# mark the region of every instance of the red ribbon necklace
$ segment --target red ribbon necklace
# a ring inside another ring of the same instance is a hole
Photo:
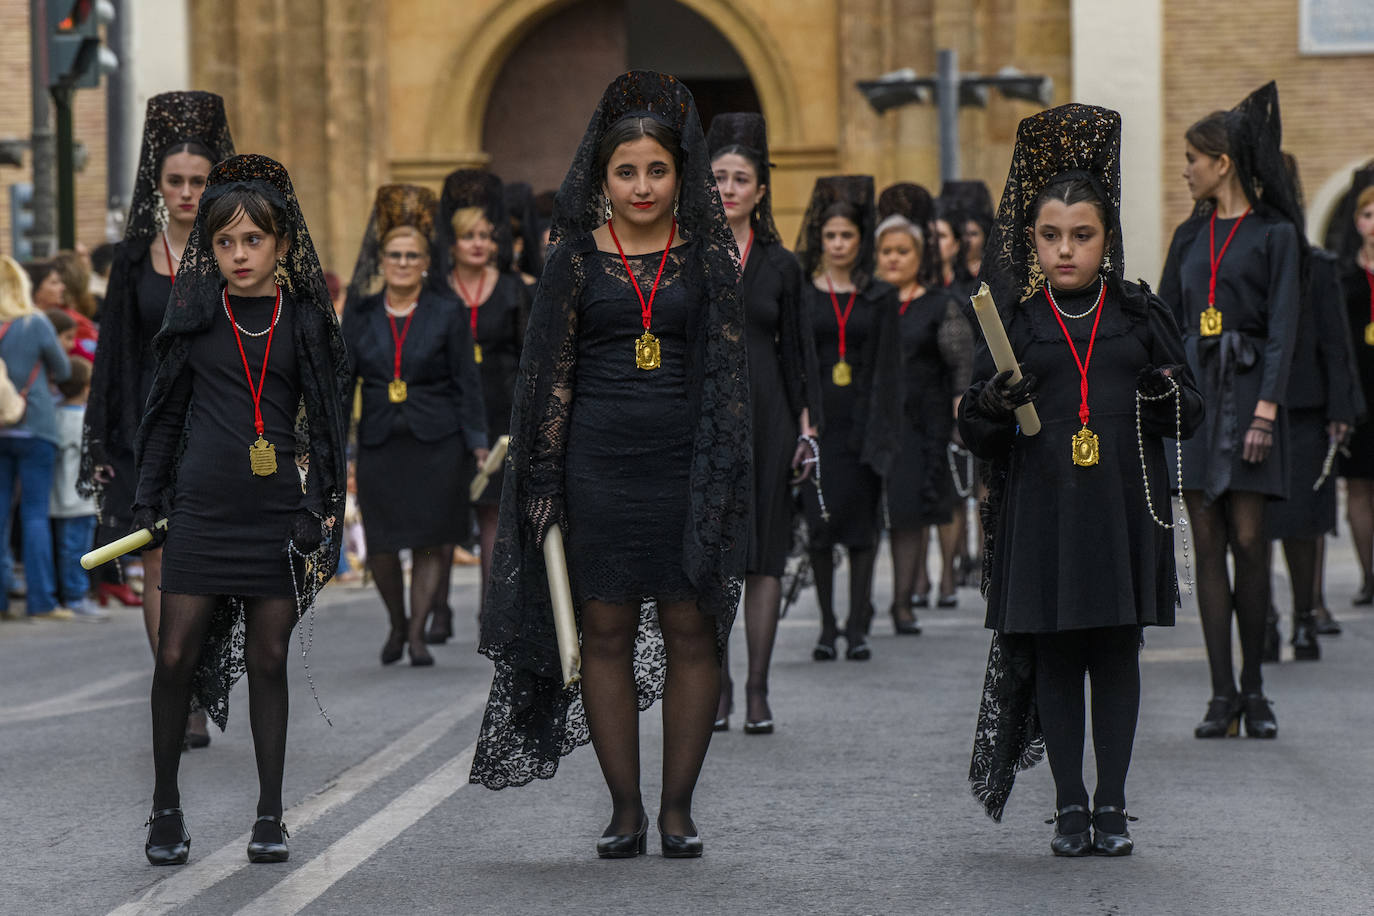
[[[482,361],[480,346],[477,341],[478,309],[482,304],[482,299],[485,283],[485,267],[479,277],[476,297],[472,296],[467,287],[461,280],[455,267],[453,278],[461,296],[469,307],[471,336],[474,344],[474,353],[475,361],[479,363]]]
[[[608,220],[606,224],[630,281],[641,303],[641,311],[644,334],[636,343],[636,365],[642,369],[657,369],[660,363],[660,349],[658,340],[650,331],[653,304],[676,232],[676,218],[673,217],[669,235],[648,299],[646,300],[616,233],[612,221]]]
[[[1088,372],[1095,343],[1095,338],[1103,311],[1103,304],[1105,297],[1105,282],[1103,280],[1095,308],[1097,312],[1095,317],[1085,358],[1081,358],[1047,283],[1044,287],[1046,297],[1052,307],[1052,311],[1069,345],[1080,374],[1080,405],[1078,413],[1082,429],[1073,437],[1073,462],[1082,467],[1097,465],[1099,458],[1099,441],[1097,436],[1088,429],[1088,422],[1090,417]]]
[[[838,360],[842,363],[846,361],[847,343],[846,328],[855,300],[857,288],[850,291],[845,309],[841,312],[837,296],[830,278],[827,272],[826,282],[833,310],[837,321],[838,337]]]
[[[161,234],[171,279],[174,283],[176,277],[178,260],[174,260],[170,248],[169,242],[166,233],[165,228]]]
[[[748,239],[744,248],[740,260],[741,274],[747,263],[755,238],[755,231],[751,225]]]
[[[1209,252],[1210,274],[1208,294],[1208,307],[1215,307],[1218,270],[1221,262],[1230,244],[1241,224],[1251,211],[1248,207],[1245,212],[1240,216],[1230,230],[1219,253],[1215,250],[1215,225],[1217,218],[1217,213],[1214,208],[1209,224]]]
[[[901,303],[899,312],[899,316],[904,316],[912,303],[915,301],[924,290],[919,285],[916,292],[913,292],[912,296]]]
[[[394,370],[393,381],[402,379],[402,357],[404,344],[418,303],[413,304],[406,316],[404,323],[398,332],[396,317],[393,313],[388,297],[384,301],[394,345]]]
[[[1365,335],[1365,343],[1370,346],[1374,346],[1374,272],[1366,268],[1365,274],[1370,290],[1370,321],[1366,328]]]
[[[242,361],[253,404],[255,430],[258,438],[250,448],[250,468],[256,476],[270,476],[276,472],[275,447],[264,439],[265,426],[260,406],[275,328],[280,311],[282,298],[281,287],[277,285],[276,295],[271,323],[267,332],[267,341],[258,381],[255,387],[239,329],[230,304],[226,286],[223,292],[223,305],[230,320]]]

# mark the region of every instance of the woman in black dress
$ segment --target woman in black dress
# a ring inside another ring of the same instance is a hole
[[[513,270],[513,249],[500,178],[489,173],[461,169],[447,176],[440,199],[437,230],[440,270],[430,278],[459,299],[473,342],[473,350],[480,376],[488,439],[491,444],[508,432],[513,394],[528,314],[528,291],[521,275]],[[481,571],[481,596],[485,595],[496,534],[502,480],[500,471],[492,476],[482,494],[474,502],[479,533]],[[451,635],[451,610],[438,608],[430,631],[438,636]],[[445,587],[438,598],[445,599],[449,590]]]
[[[249,708],[259,779],[259,797],[248,855],[251,862],[281,862],[288,856],[281,816],[288,705],[286,662],[292,629],[337,568],[344,497],[348,378],[343,344],[320,266],[285,168],[264,156],[235,156],[212,169],[175,281],[165,323],[153,343],[159,362],[136,443],[140,474],[132,524],[139,530],[167,517],[162,581],[163,599],[152,699],[155,784],[146,853],[152,864],[184,864],[190,851],[176,779],[191,694],[222,729],[227,721],[229,691],[245,670],[249,681]]]
[[[1357,243],[1345,246],[1353,250],[1344,259],[1339,272],[1350,334],[1354,342],[1360,384],[1367,403],[1374,403],[1374,345],[1374,272],[1374,183],[1357,192],[1352,222]],[[1356,426],[1349,443],[1348,454],[1341,462],[1341,473],[1347,483],[1347,507],[1353,542],[1362,574],[1362,586],[1351,603],[1358,605],[1374,604],[1374,421],[1367,420]],[[1374,182],[1374,172],[1368,176]]]
[[[151,343],[162,325],[176,271],[195,222],[199,203],[211,166],[235,154],[221,97],[207,92],[174,92],[157,95],[148,100],[139,164],[123,241],[117,246],[100,315],[100,343],[94,360],[91,390],[84,421],[82,475],[78,487],[98,497],[100,524],[97,543],[104,544],[124,535],[130,525],[137,477],[132,446],[157,366]],[[161,604],[161,548],[142,550],[144,585],[142,600],[145,628],[152,651],[156,656]],[[204,747],[210,742],[204,710],[196,710],[188,724],[188,747]],[[113,591],[108,583],[101,583],[102,594]]]
[[[1248,736],[1273,738],[1278,723],[1263,691],[1261,665],[1270,597],[1270,543],[1263,528],[1267,501],[1288,497],[1291,456],[1284,408],[1307,262],[1306,244],[1300,243],[1302,214],[1280,152],[1277,88],[1271,83],[1252,94],[1236,109],[1207,116],[1187,130],[1185,177],[1197,204],[1193,216],[1175,231],[1159,292],[1179,321],[1192,369],[1207,400],[1208,414],[1204,432],[1183,449],[1185,497],[1197,548],[1198,601],[1212,680],[1212,700],[1195,733],[1200,739],[1235,734],[1243,716]],[[1243,663],[1238,692],[1232,663],[1232,616],[1239,632]],[[1234,591],[1227,567],[1228,547],[1235,563]]]
[[[471,467],[469,453],[484,461],[487,445],[484,410],[471,337],[463,307],[451,296],[426,285],[436,202],[433,192],[413,185],[387,185],[380,188],[350,287],[342,325],[352,373],[362,381],[356,477],[369,564],[388,613],[390,631],[379,656],[384,666],[398,661],[408,646],[412,666],[432,666],[433,657],[425,646],[425,623],[447,580],[454,544],[469,530],[466,487]],[[400,553],[404,547],[412,550],[409,617]]]
[[[802,306],[815,330],[816,350],[821,366],[821,404],[826,421],[820,437],[825,507],[823,511],[816,488],[802,488],[810,539],[809,549],[821,615],[821,632],[812,657],[818,661],[835,660],[839,629],[834,608],[834,546],[845,546],[849,557],[849,607],[844,629],[847,659],[864,661],[872,657],[867,635],[873,614],[872,581],[881,522],[882,486],[899,448],[902,397],[901,352],[897,290],[874,277],[874,187],[870,176],[835,176],[817,180],[796,249],[803,269]]]
[[[754,454],[754,516],[745,581],[744,614],[748,656],[745,734],[767,734],[774,729],[768,698],[768,674],[781,605],[781,578],[792,541],[793,503],[790,485],[809,476],[810,466],[801,463],[811,454],[803,439],[814,439],[820,422],[819,377],[810,318],[800,306],[801,271],[794,257],[782,247],[771,212],[766,127],[762,115],[751,113],[722,113],[713,118],[707,138],[716,182],[743,266],[739,293],[745,307]],[[727,655],[722,671],[722,687],[715,728],[725,730],[734,700]]]
[[[1022,120],[984,271],[1025,379],[1013,386],[983,345],[975,358],[974,383],[960,403],[959,429],[972,452],[991,463],[986,626],[994,632],[970,776],[975,794],[994,818],[999,820],[1016,770],[1039,758],[1041,730],[1056,787],[1056,831],[1050,847],[1056,855],[1127,855],[1134,845],[1126,829],[1125,788],[1139,706],[1139,650],[1144,626],[1172,626],[1178,593],[1171,531],[1166,438],[1188,438],[1203,416],[1203,403],[1186,365],[1180,334],[1167,307],[1143,287],[1123,280],[1120,204],[1120,115],[1093,106],[1067,105]],[[1097,779],[1091,814],[1083,778],[1085,674],[1092,681],[1091,715]],[[1034,400],[1043,428],[1033,438],[1020,433],[1013,409]]]
[[[557,197],[551,253],[533,304],[517,386],[492,580],[482,618],[482,651],[495,661],[495,675],[470,778],[495,789],[553,776],[560,757],[591,738],[611,795],[613,815],[597,847],[603,858],[643,854],[648,822],[640,795],[638,712],[663,697],[664,733],[662,793],[658,822],[665,857],[699,857],[703,846],[692,818],[692,797],[710,738],[718,696],[721,658],[740,596],[749,536],[750,428],[743,311],[737,296],[739,266],[692,96],[674,77],[634,70],[608,86]],[[567,562],[581,636],[582,684],[562,686],[541,541],[553,524],[566,525]]]
[[[898,290],[904,393],[901,445],[886,492],[888,522],[893,564],[892,622],[897,634],[921,633],[910,603],[923,577],[931,526],[938,526],[942,561],[938,606],[947,607],[955,604],[953,514],[956,498],[947,449],[954,427],[955,407],[970,381],[973,331],[951,295],[934,284],[934,272],[926,259],[928,231],[921,224],[896,211],[881,222],[876,230],[878,274]]]

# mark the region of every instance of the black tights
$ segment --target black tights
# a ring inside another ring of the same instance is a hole
[[[853,643],[867,635],[872,616],[871,597],[876,556],[876,547],[859,548],[849,547],[848,551],[849,561],[849,609],[844,631],[847,639]],[[821,640],[832,643],[838,630],[834,604],[834,563],[832,550],[826,549],[809,551],[814,575],[822,626]]]
[[[916,529],[892,529],[889,534],[893,569],[893,612],[909,618],[909,608],[919,580],[926,580],[925,592],[929,587],[925,571],[930,528],[923,527]],[[952,580],[942,577],[942,585],[946,585]]]
[[[1226,492],[1208,507],[1200,490],[1186,490],[1185,496],[1197,554],[1196,573],[1198,604],[1210,668],[1213,697],[1233,697],[1236,693],[1232,659],[1231,624],[1233,608],[1242,651],[1241,692],[1262,693],[1261,667],[1265,632],[1270,605],[1270,543],[1264,532],[1265,495],[1251,492]],[[1235,584],[1233,593],[1227,566],[1228,546],[1235,563]]]
[[[246,600],[245,660],[249,687],[249,713],[259,780],[258,815],[281,816],[283,777],[289,704],[286,668],[291,633],[296,621],[296,605],[292,598],[258,598]],[[178,772],[191,696],[191,681],[217,597],[164,592],[151,697],[155,781],[153,809],[180,807]],[[157,823],[174,834],[178,824],[170,818]],[[176,836],[154,842],[174,842]]]
[[[413,549],[410,595],[411,614],[407,617],[403,573],[399,552],[373,553],[367,558],[377,587],[386,607],[392,632],[405,635],[412,649],[427,655],[423,639],[426,618],[438,602],[440,587],[446,582],[453,555],[453,545],[441,545]]]
[[[637,693],[633,665],[640,606],[587,600],[582,609],[582,693],[592,742],[611,796],[613,811],[605,836],[635,833],[645,815],[641,796]],[[716,653],[714,619],[700,613],[694,601],[659,605],[659,621],[665,643],[667,666],[662,711],[664,735],[660,825],[665,834],[696,835],[691,815],[693,793],[712,734],[713,717],[719,692],[720,665]]]
[[[1293,617],[1295,621],[1303,619],[1311,615],[1319,588],[1317,578],[1319,551],[1322,537],[1314,538],[1295,538],[1283,540],[1283,549],[1289,572],[1293,598]]]
[[[747,720],[756,722],[772,717],[767,702],[769,672],[779,619],[781,596],[781,583],[779,577],[751,574],[746,577],[744,597],[744,612],[748,662],[748,672],[746,684]],[[729,654],[727,649],[722,665],[721,702],[716,716],[729,715],[733,685],[729,669]]]
[[[1035,636],[1036,702],[1056,791],[1056,806],[1087,805],[1088,798],[1083,779],[1083,765],[1085,720],[1084,677],[1087,673],[1092,687],[1092,731],[1098,781],[1092,805],[1124,808],[1126,779],[1138,716],[1140,693],[1139,657],[1140,630],[1135,626],[1079,630]],[[1086,829],[1086,817],[1072,814],[1060,822],[1061,832],[1070,833]],[[1110,833],[1125,832],[1124,817],[1099,818],[1099,826]]]

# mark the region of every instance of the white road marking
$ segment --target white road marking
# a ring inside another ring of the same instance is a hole
[[[107,677],[65,694],[36,702],[13,707],[0,708],[0,726],[15,724],[54,717],[76,714],[115,707],[149,702],[146,694],[135,697],[112,698],[107,695],[135,681],[151,682],[152,671],[150,666],[145,670],[129,671]]]
[[[422,753],[465,718],[485,705],[487,693],[483,690],[466,694],[447,707],[435,713],[365,760],[345,771],[320,791],[284,812],[283,820],[292,831],[299,831],[331,810],[345,804]],[[244,851],[251,837],[249,832],[203,858],[197,857],[193,849],[191,863],[174,871],[169,877],[155,884],[140,897],[111,911],[110,916],[133,916],[137,914],[170,912],[189,903],[216,884],[248,865]]]
[[[456,757],[440,767],[289,876],[237,912],[236,916],[274,916],[297,913],[315,901],[350,872],[469,783],[469,773],[475,749],[475,742]]]

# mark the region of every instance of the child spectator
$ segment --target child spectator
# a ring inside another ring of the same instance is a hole
[[[45,311],[44,315],[52,325],[57,335],[58,341],[64,352],[71,354],[76,345],[77,327],[75,320],[64,310],[60,308],[53,308]]]
[[[79,472],[85,407],[90,390],[91,368],[84,360],[73,360],[70,377],[56,385],[63,398],[57,410],[58,449],[50,505],[50,513],[57,548],[56,567],[58,605],[70,608],[76,620],[99,622],[109,618],[87,596],[90,584],[88,574],[80,565],[81,556],[92,549],[97,522],[95,500],[81,497],[75,489]]]

